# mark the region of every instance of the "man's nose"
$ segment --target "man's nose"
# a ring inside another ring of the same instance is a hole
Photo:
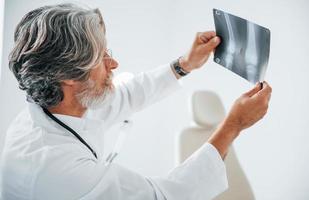
[[[109,66],[111,70],[116,69],[118,66],[118,62],[113,58],[111,58],[110,65],[111,66]]]

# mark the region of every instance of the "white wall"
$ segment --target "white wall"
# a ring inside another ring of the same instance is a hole
[[[3,36],[3,30],[4,14],[4,0],[0,0],[0,65],[2,62],[2,52]],[[0,78],[1,76],[1,66],[0,68]]]
[[[190,47],[195,32],[213,29],[212,8],[218,8],[243,17],[269,28],[272,32],[270,60],[266,78],[273,87],[273,93],[268,115],[260,122],[253,127],[243,132],[235,143],[235,147],[258,200],[302,200],[309,199],[309,174],[308,170],[309,112],[308,76],[309,72],[308,63],[309,44],[308,35],[309,3],[304,0],[269,1],[265,0],[255,1],[238,0],[230,1],[215,0],[168,1],[160,0],[152,1],[132,0],[128,1],[94,0],[86,2],[92,6],[100,8],[106,22],[109,46],[120,63],[119,72],[126,71],[137,72],[151,69],[160,64],[169,62],[183,53]],[[252,86],[210,60],[205,67],[184,79],[184,89],[165,100],[141,112],[134,117],[134,127],[121,155],[118,162],[143,174],[151,176],[164,175],[173,167],[174,154],[174,137],[178,130],[190,124],[190,117],[188,109],[188,97],[195,89],[211,89],[219,93],[227,109],[238,96]],[[48,3],[61,2],[49,0],[44,1],[36,0],[27,1],[7,0],[5,4],[4,43],[0,89],[1,93],[0,100],[0,148],[2,145],[5,131],[9,123],[24,105],[24,94],[18,90],[16,82],[8,69],[7,55],[13,44],[13,31],[20,18],[29,10]]]

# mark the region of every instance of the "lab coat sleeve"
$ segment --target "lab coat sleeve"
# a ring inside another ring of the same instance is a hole
[[[93,159],[83,146],[73,144],[45,150],[47,154],[39,159],[41,160],[38,176],[33,179],[34,183],[33,199],[43,199],[47,200],[62,199],[68,200],[73,199],[93,200],[98,199],[123,200],[206,200],[214,197],[227,188],[227,182],[224,164],[217,150],[211,144],[206,144],[202,147],[181,165],[172,170],[166,178],[148,178],[141,175],[114,163],[106,167],[103,161]]]
[[[210,200],[222,192],[227,188],[227,180],[225,166],[217,150],[212,145],[207,143],[182,164],[171,171],[167,177],[153,178],[144,177],[134,172],[115,164],[112,164],[109,170],[95,188],[85,196],[84,199],[103,199],[150,200]]]
[[[183,163],[174,169],[169,173],[167,178],[151,178],[150,180],[153,184],[157,191],[164,195],[165,199],[172,200],[176,199],[181,200],[189,199],[200,200],[205,200],[212,199],[222,192],[228,188],[228,183],[226,173],[226,169],[223,161],[220,155],[215,147],[208,143],[206,143]]]
[[[149,105],[154,103],[172,93],[177,90],[181,86],[180,81],[176,77],[173,72],[169,64],[158,67],[151,71],[141,73],[128,80],[115,85],[115,91],[113,95],[112,102],[102,106],[100,109],[94,110],[89,110],[88,114],[91,118],[104,119],[106,124],[122,121],[127,118],[133,113],[142,109]]]

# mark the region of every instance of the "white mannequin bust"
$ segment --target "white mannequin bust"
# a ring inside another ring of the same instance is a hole
[[[187,158],[195,151],[206,142],[212,133],[223,119],[224,119],[225,115],[225,110],[223,105],[218,95],[211,91],[197,91],[192,94],[191,105],[192,109],[193,125],[189,127],[183,129],[176,139],[176,165],[180,164]],[[215,198],[215,200],[251,200],[255,199],[252,190],[246,177],[238,161],[234,150],[232,146],[231,146],[225,160],[226,167],[229,185],[229,189],[224,192]]]

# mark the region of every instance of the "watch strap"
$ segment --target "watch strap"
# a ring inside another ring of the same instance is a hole
[[[180,65],[179,60],[181,58],[179,58],[177,59],[171,63],[172,68],[174,69],[176,73],[183,77],[184,76],[185,76],[191,72],[189,72],[185,71]]]

